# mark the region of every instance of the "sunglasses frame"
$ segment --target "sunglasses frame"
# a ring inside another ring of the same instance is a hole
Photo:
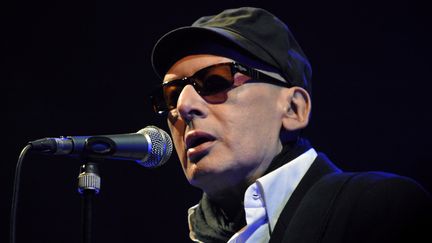
[[[150,97],[154,111],[159,115],[163,115],[172,109],[166,102],[163,91],[164,87],[178,83],[182,84],[184,88],[187,85],[192,85],[199,95],[203,96],[206,95],[212,95],[212,93],[207,94],[203,94],[195,80],[197,74],[201,73],[206,70],[212,68],[219,66],[224,66],[228,65],[230,68],[232,77],[236,73],[240,73],[252,78],[245,83],[255,82],[259,82],[271,84],[284,87],[292,87],[292,85],[287,81],[273,77],[263,72],[237,62],[225,62],[211,65],[203,68],[194,73],[192,76],[181,78],[183,79],[178,79],[164,82],[155,89]],[[232,81],[230,88],[234,83]],[[158,99],[162,102],[157,102]],[[222,91],[218,91],[217,93]]]

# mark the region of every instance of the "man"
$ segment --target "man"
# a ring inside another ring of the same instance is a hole
[[[426,234],[426,222],[431,215],[431,200],[429,194],[410,179],[387,173],[343,173],[322,154],[318,154],[299,133],[308,125],[311,109],[310,85],[311,69],[308,60],[286,25],[270,13],[262,9],[248,8],[228,9],[217,15],[199,18],[192,26],[172,30],[160,39],[153,50],[152,61],[155,71],[163,80],[163,84],[152,96],[155,112],[166,115],[176,150],[185,174],[190,184],[203,190],[203,196],[199,203],[190,209],[188,218],[191,240],[198,242],[399,242],[412,242]]]

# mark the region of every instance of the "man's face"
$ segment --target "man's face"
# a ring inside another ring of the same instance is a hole
[[[186,177],[191,184],[203,190],[209,194],[217,195],[228,190],[244,189],[264,172],[275,155],[281,151],[282,146],[279,139],[280,130],[282,125],[281,118],[281,112],[284,108],[280,96],[282,88],[264,83],[246,83],[226,91],[226,101],[217,103],[206,102],[205,97],[200,96],[192,86],[188,85],[182,90],[177,103],[177,108],[170,111],[168,115],[168,123],[173,139],[176,150]],[[167,73],[164,79],[165,82],[190,76],[202,68],[219,63],[231,62],[232,60],[224,57],[209,55],[192,55],[184,58],[175,63]],[[235,77],[236,82],[242,83],[250,78],[244,75],[237,73]]]

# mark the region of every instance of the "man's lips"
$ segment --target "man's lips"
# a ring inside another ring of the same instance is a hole
[[[187,154],[187,156],[191,161],[196,162],[206,154],[209,147],[213,144],[216,139],[214,136],[208,133],[201,131],[193,130],[195,131],[191,131],[186,134],[185,142]]]
[[[188,150],[192,148],[194,148],[204,143],[215,140],[215,137],[212,135],[208,133],[201,131],[194,130],[187,133],[185,139],[186,150]]]

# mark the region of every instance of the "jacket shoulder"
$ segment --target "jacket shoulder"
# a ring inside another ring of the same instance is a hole
[[[416,181],[411,178],[391,173],[386,172],[374,171],[367,172],[349,173],[345,172],[341,174],[352,174],[351,185],[368,186],[370,190],[374,188],[379,189],[385,188],[391,186],[395,186],[407,189],[418,190],[424,193],[427,193],[425,189]],[[372,188],[369,187],[372,186]]]
[[[338,236],[344,238],[343,242],[407,242],[427,235],[429,222],[432,215],[432,200],[430,194],[418,183],[414,180],[410,178],[390,173],[382,172],[361,172],[352,174],[335,202],[333,215],[329,221],[328,228],[330,232],[336,229],[342,230],[346,233]]]

